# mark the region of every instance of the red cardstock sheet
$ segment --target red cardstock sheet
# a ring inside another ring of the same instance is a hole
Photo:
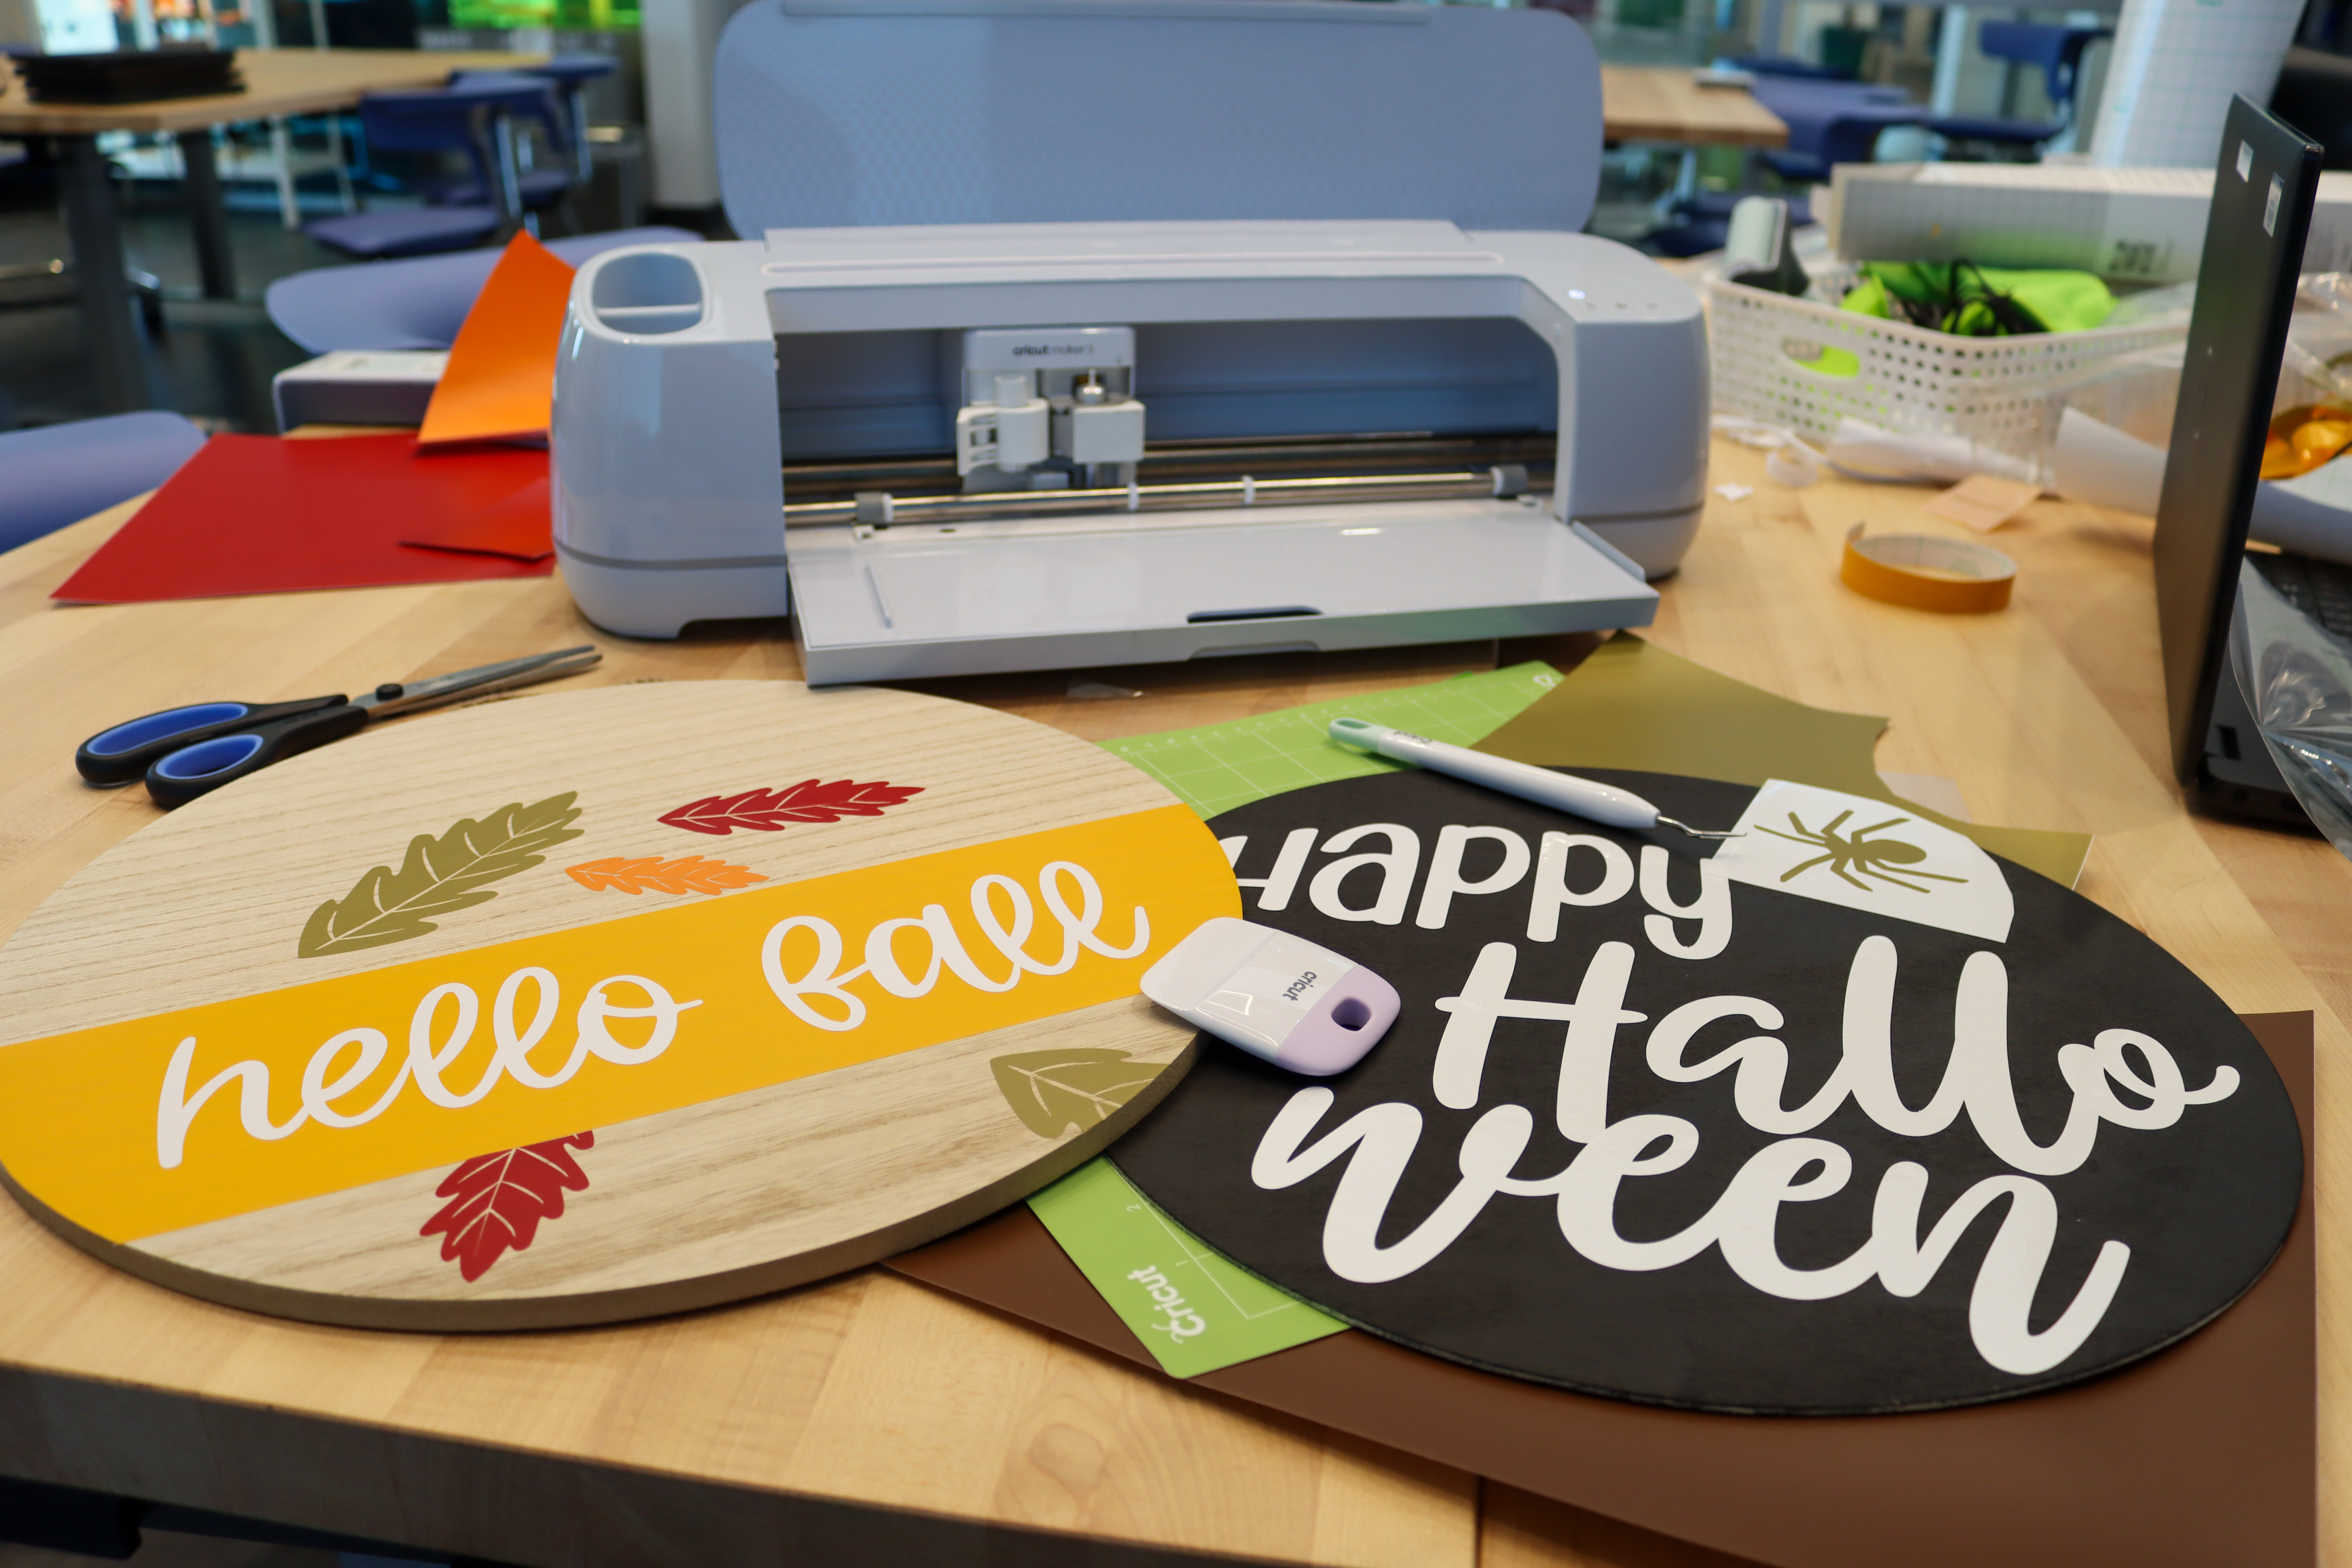
[[[308,590],[547,575],[553,568],[548,555],[527,561],[473,549],[415,548],[402,540],[470,523],[535,487],[543,517],[549,459],[544,450],[495,447],[418,457],[415,436],[403,434],[295,440],[241,435],[215,435],[52,596],[75,603],[130,603]]]
[[[421,548],[500,556],[525,563],[545,562],[553,552],[549,481],[544,476],[480,513],[444,520],[428,526],[409,529],[401,542]],[[440,458],[419,460],[440,461]]]
[[[1923,1414],[1821,1417],[1765,1417],[1691,1413],[1591,1397],[1472,1370],[1352,1330],[1192,1379],[1192,1383],[1625,1522],[1779,1568],[2306,1568],[2316,1561],[2315,1252],[2312,1210],[2314,1020],[2305,1013],[2245,1017],[2287,1085],[2306,1148],[2302,1204],[2284,1249],[2251,1289],[2216,1321],[2168,1349],[2105,1378],[2029,1397]],[[1022,1205],[946,1240],[889,1260],[895,1270],[1155,1370],[1158,1364]]]

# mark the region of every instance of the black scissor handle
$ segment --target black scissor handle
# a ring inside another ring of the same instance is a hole
[[[335,699],[333,707],[303,706],[303,710],[254,724],[251,720],[174,750],[156,760],[144,773],[148,793],[161,806],[175,807],[284,758],[353,733],[368,723],[368,710]]]
[[[211,738],[289,717],[342,706],[347,700],[341,693],[324,697],[272,704],[227,701],[196,704],[156,712],[113,726],[85,741],[76,752],[76,768],[85,779],[99,784],[121,784],[137,781],[165,755]]]

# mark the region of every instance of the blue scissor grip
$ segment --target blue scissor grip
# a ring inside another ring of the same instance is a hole
[[[86,749],[94,755],[107,757],[126,753],[185,732],[245,717],[251,710],[248,704],[234,702],[215,702],[188,706],[153,713],[110,728],[86,742]]]
[[[299,752],[358,731],[368,722],[368,710],[334,699],[326,703],[296,704],[294,712],[266,707],[257,709],[251,727],[210,735],[169,751],[145,770],[146,789],[158,805],[172,808]]]
[[[251,759],[265,744],[264,737],[247,732],[217,737],[199,742],[173,752],[157,762],[152,771],[167,779],[177,781],[196,781],[228,771]]]
[[[149,773],[158,761],[229,734],[250,731],[266,741],[308,721],[324,723],[327,727],[290,746],[281,742],[251,760],[250,766],[265,765],[275,757],[347,732],[365,722],[365,713],[351,707],[341,694],[285,702],[258,704],[226,700],[183,706],[122,722],[86,741],[75,752],[76,769],[86,781],[100,785],[123,784]],[[227,782],[215,769],[212,783]]]

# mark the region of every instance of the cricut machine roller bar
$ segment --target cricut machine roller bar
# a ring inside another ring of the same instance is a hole
[[[553,423],[556,541],[563,578],[591,620],[621,634],[670,637],[693,620],[793,615],[808,680],[824,683],[1595,630],[1645,624],[1700,520],[1709,407],[1703,321],[1693,292],[1633,249],[1584,234],[1601,156],[1600,68],[1583,32],[1549,12],[1261,0],[750,0],[720,41],[716,102],[722,184],[738,241],[620,248],[591,259],[576,276],[557,371]],[[1061,113],[1051,83],[1111,81],[1099,112]]]

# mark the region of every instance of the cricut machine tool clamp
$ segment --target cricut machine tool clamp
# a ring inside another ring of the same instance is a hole
[[[730,221],[751,240],[619,248],[577,274],[559,358],[552,433],[557,547],[565,582],[590,620],[627,636],[674,637],[691,620],[791,615],[813,684],[1596,630],[1645,624],[1700,520],[1708,403],[1704,328],[1696,297],[1647,257],[1576,230],[1591,209],[1601,147],[1598,64],[1581,30],[1552,13],[1266,1],[1157,0],[1149,8],[1083,0],[752,0],[721,44],[716,112]],[[1021,59],[1025,81],[1118,81],[1098,122],[1013,112],[1008,92],[971,100],[968,59]],[[876,70],[893,74],[890,94],[856,87]]]

